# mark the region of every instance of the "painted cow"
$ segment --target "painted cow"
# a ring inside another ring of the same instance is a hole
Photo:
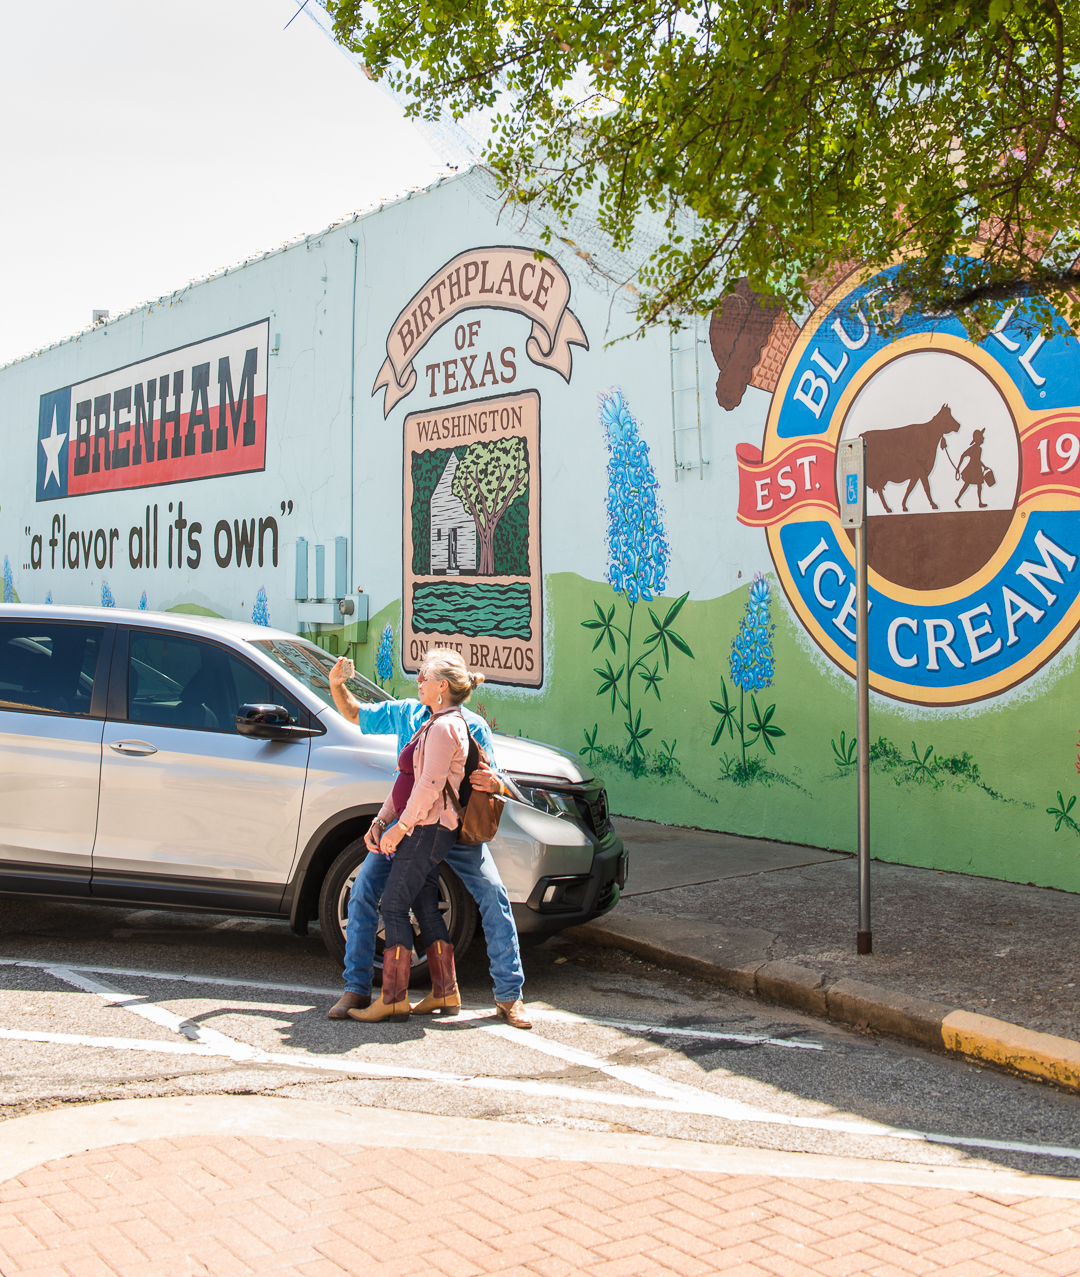
[[[938,450],[946,450],[945,436],[961,429],[946,403],[929,421],[886,430],[866,431],[862,436],[865,441],[866,487],[877,494],[887,512],[892,512],[885,499],[884,488],[889,483],[908,482],[902,503],[902,510],[906,511],[906,502],[917,484],[921,483],[933,510],[938,508],[930,492],[929,476],[934,467]]]

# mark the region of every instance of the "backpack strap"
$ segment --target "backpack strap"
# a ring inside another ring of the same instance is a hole
[[[459,714],[465,727],[468,744],[459,793],[455,794],[447,779],[443,792],[444,800],[448,801],[458,817],[459,826],[464,819],[465,810],[471,797],[472,789],[469,778],[479,765],[481,757],[486,763],[486,757],[472,736],[462,712],[458,709]]]

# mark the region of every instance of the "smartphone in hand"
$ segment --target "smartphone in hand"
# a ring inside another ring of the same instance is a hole
[[[353,660],[349,658],[342,658],[342,667],[341,672],[343,677],[347,680],[354,678],[355,674],[355,664]]]

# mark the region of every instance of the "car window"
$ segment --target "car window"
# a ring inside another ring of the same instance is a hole
[[[338,659],[313,644],[300,640],[257,639],[251,642],[330,706],[334,704],[329,685],[329,673]],[[362,675],[358,674],[345,685],[361,703],[379,703],[393,698]]]
[[[83,716],[89,716],[96,668],[105,627],[30,620],[0,621],[0,708]]]
[[[133,631],[129,638],[128,675],[128,720],[134,723],[235,733],[235,718],[241,704],[271,703],[284,705],[294,722],[300,722],[301,707],[265,674],[215,644],[167,632],[155,631]]]

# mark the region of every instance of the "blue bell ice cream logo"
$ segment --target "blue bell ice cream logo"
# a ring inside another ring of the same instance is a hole
[[[865,447],[871,685],[895,699],[930,705],[963,704],[995,695],[1027,679],[1059,650],[1080,623],[1080,346],[1074,338],[1034,335],[1008,318],[983,341],[973,344],[953,318],[908,316],[900,333],[887,339],[867,321],[860,303],[875,282],[841,285],[811,317],[789,354],[771,403],[762,449],[739,445],[740,521],[764,528],[782,587],[803,624],[825,653],[843,669],[855,671],[855,599],[853,535],[841,527],[841,508],[858,502],[852,475],[839,475],[836,450],[842,441],[862,437]]]

